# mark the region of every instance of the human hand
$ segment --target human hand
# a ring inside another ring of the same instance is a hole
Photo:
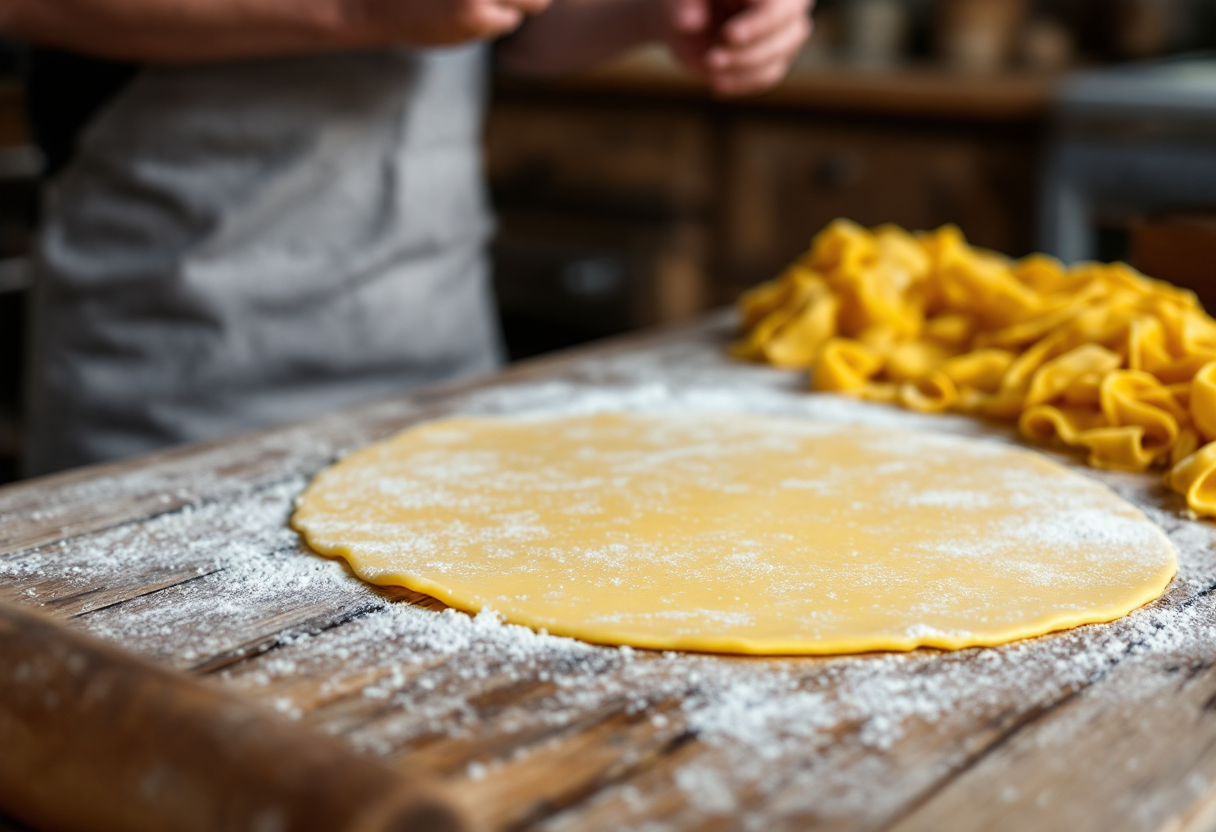
[[[732,96],[760,92],[773,86],[784,78],[792,62],[812,31],[810,12],[815,0],[658,0],[661,7],[663,37],[676,58],[689,69],[707,80],[717,94]],[[719,27],[715,26],[720,16],[714,9],[739,7],[738,11],[725,19]]]
[[[393,41],[409,46],[428,47],[451,45],[477,40],[488,40],[504,36],[516,30],[529,16],[540,13],[548,7],[550,0],[349,0],[352,18],[358,27],[383,39],[391,33]]]

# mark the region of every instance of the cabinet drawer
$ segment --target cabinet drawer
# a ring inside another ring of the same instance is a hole
[[[1026,252],[1032,241],[1031,221],[1036,158],[1031,144],[991,137],[889,129],[877,124],[863,126],[753,122],[737,123],[729,136],[725,237],[725,257],[732,284],[743,285],[768,278],[807,247],[812,234],[837,217],[846,217],[867,225],[894,222],[911,229],[927,229],[956,222],[975,244],[1015,254]]]
[[[603,221],[541,213],[509,212],[502,217],[500,233],[494,247],[496,289],[502,314],[553,322],[585,333],[589,337],[616,333],[641,326],[678,321],[697,315],[704,310],[705,230],[696,224],[681,222],[664,223]]]
[[[497,202],[502,208],[563,206],[624,216],[656,218],[704,210],[711,200],[710,126],[695,115],[597,107],[548,107],[537,105],[498,103],[490,115],[487,134],[487,166]]]

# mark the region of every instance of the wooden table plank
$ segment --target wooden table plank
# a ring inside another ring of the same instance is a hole
[[[290,501],[306,481],[301,477],[273,487],[234,495],[194,508],[156,515],[142,523],[123,525],[0,557],[0,570],[7,578],[0,588],[0,598],[36,601],[54,615],[73,616],[82,615],[224,569],[227,550],[234,546],[253,547],[266,553],[297,545],[297,536],[285,527]]]
[[[925,416],[804,392],[799,375],[736,364],[722,356],[731,321],[721,316],[697,325],[522,367],[508,376],[381,403],[312,422],[0,491],[0,596],[42,607],[77,627],[262,702],[304,725],[341,736],[365,753],[413,764],[456,783],[475,814],[494,829],[846,829],[1097,828],[1190,830],[1210,817],[1216,768],[1209,702],[1216,692],[1216,529],[1181,517],[1182,503],[1149,477],[1095,472],[1057,456],[1144,507],[1179,545],[1182,572],[1164,599],[1121,620],[993,649],[814,659],[720,657],[600,648],[446,610],[409,592],[377,590],[355,579],[342,564],[310,554],[285,524],[293,501],[310,476],[342,450],[417,421],[449,413],[608,406],[737,409],[932,429],[1014,441],[1010,430],[959,418]]]
[[[1178,609],[1190,619],[1186,630],[1167,626],[1146,635],[1144,645],[1097,685],[1050,712],[1032,731],[1014,736],[892,828],[901,832],[941,829],[946,822],[958,827],[1000,830],[1035,828],[1048,821],[1055,828],[1096,831],[1130,827],[1194,832],[1216,828],[1216,675],[1212,665],[1216,647],[1216,587],[1208,587]],[[974,800],[975,794],[991,794],[995,799],[982,803]]]
[[[421,410],[414,402],[392,401],[287,429],[261,431],[226,441],[177,448],[142,458],[137,466],[127,461],[82,469],[23,483],[0,486],[0,556],[178,511],[184,507],[204,504],[220,497],[249,491],[261,485],[316,470],[343,451],[391,432]]]

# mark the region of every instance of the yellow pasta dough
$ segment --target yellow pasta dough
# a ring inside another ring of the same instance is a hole
[[[301,498],[292,522],[318,553],[345,558],[360,577],[378,584],[406,586],[470,612],[491,608],[508,621],[601,643],[735,653],[800,654],[990,645],[1120,616],[1160,596],[1176,571],[1175,551],[1160,529],[1107,488],[1028,451],[979,440],[755,415],[604,414],[521,418],[466,418],[429,423],[357,452],[320,474]]]
[[[1185,496],[1192,511],[1216,517],[1216,452],[1208,443],[1216,439],[1216,325],[1190,292],[1143,276],[1124,264],[1083,263],[1069,268],[1042,254],[1015,261],[968,245],[955,226],[915,235],[891,225],[868,230],[841,219],[816,236],[809,251],[775,280],[746,293],[740,301],[745,334],[733,349],[737,356],[785,367],[811,369],[813,387],[928,412],[953,411],[1017,422],[1023,435],[1036,441],[1061,443],[1085,451],[1094,467],[1133,470],[1168,467],[1167,484]]]

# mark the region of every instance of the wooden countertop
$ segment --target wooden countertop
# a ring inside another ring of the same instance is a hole
[[[940,118],[990,122],[1020,122],[1045,120],[1062,76],[1056,73],[1005,72],[996,74],[968,74],[929,64],[870,69],[836,64],[796,66],[786,81],[765,95],[731,100],[739,106],[784,110],[832,112],[882,116]],[[499,85],[504,92],[543,92],[547,89],[588,95],[675,98],[693,101],[708,101],[712,98],[703,84],[680,70],[664,54],[644,49],[624,59],[572,79],[541,85],[504,80]]]
[[[334,562],[307,552],[285,525],[294,498],[311,475],[344,451],[423,420],[459,412],[514,412],[587,398],[592,401],[728,406],[924,428],[1015,441],[1009,431],[960,418],[923,416],[806,392],[799,375],[732,363],[722,355],[732,318],[718,315],[687,327],[651,333],[514,367],[495,378],[403,396],[298,424],[0,489],[0,598],[50,613],[74,628],[273,708],[304,726],[340,736],[365,754],[422,768],[454,784],[466,804],[492,830],[730,829],[991,830],[1195,830],[1212,828],[1216,802],[1216,526],[1183,518],[1181,501],[1150,476],[1098,472],[1065,461],[1114,487],[1164,527],[1180,550],[1181,573],[1162,600],[1119,621],[992,649],[801,659],[700,656],[592,647],[450,612],[417,595],[372,590]]]

